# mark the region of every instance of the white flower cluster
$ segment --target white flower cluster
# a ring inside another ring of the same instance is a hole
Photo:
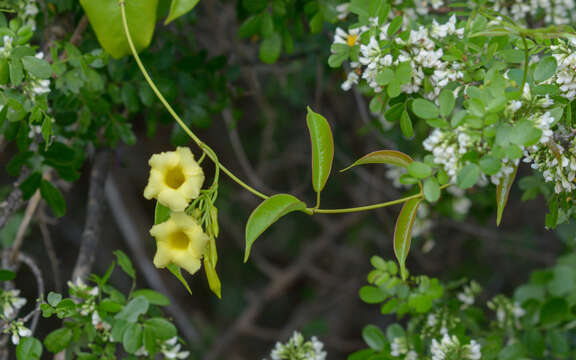
[[[533,19],[542,19],[546,25],[565,25],[575,21],[574,12],[576,6],[574,0],[511,0],[495,0],[492,8],[497,12],[510,17],[516,21],[526,21],[528,14]]]
[[[432,356],[432,360],[446,360],[454,358],[455,354],[459,356],[458,358],[464,360],[481,360],[481,345],[474,340],[471,340],[469,344],[462,345],[456,336],[451,336],[445,333],[440,342],[435,339],[432,340],[430,351]]]
[[[2,318],[6,320],[12,319],[25,304],[28,301],[24,298],[19,296],[21,291],[17,289],[12,290],[7,290],[3,291],[0,295],[0,307],[2,310]]]
[[[547,80],[546,83],[551,83],[559,86],[562,96],[571,101],[576,97],[576,45],[573,40],[570,43],[566,42],[562,42],[558,45],[551,46],[552,54],[556,60],[558,65],[554,75],[551,79]]]
[[[9,327],[4,330],[5,333],[11,333],[11,341],[14,345],[18,345],[21,337],[28,337],[32,335],[32,331],[28,328],[26,327],[22,321],[14,321],[9,323]]]
[[[519,319],[525,315],[525,310],[521,307],[519,303],[515,302],[508,298],[502,295],[498,295],[487,303],[488,308],[496,312],[496,318],[498,326],[504,329],[511,328],[520,328]]]
[[[69,291],[74,300],[75,303],[79,305],[79,313],[84,316],[89,316],[92,324],[97,331],[99,331],[104,340],[109,340],[111,337],[111,324],[103,320],[100,316],[96,307],[96,298],[99,294],[99,287],[91,287],[87,285],[79,278],[74,282],[68,281]]]
[[[181,345],[178,341],[178,337],[174,337],[167,340],[161,344],[161,352],[165,359],[186,359],[190,356],[190,352],[181,350]],[[150,356],[148,352],[144,346],[136,351],[134,355],[141,357],[141,356],[146,357]]]
[[[319,341],[316,337],[312,337],[309,341],[306,341],[301,333],[295,331],[287,343],[284,344],[279,342],[276,343],[275,347],[270,354],[271,360],[326,360],[327,353],[323,349],[323,343]]]
[[[531,167],[541,172],[546,182],[553,182],[555,193],[570,193],[576,190],[576,143],[573,132],[568,137],[568,142],[565,146],[555,142],[549,142],[546,144],[538,144],[525,151],[524,162],[531,163]]]
[[[359,46],[360,53],[357,60],[350,63],[351,70],[342,85],[343,90],[348,91],[363,78],[376,93],[382,92],[384,88],[377,81],[378,76],[386,69],[393,70],[402,63],[408,63],[410,67],[410,82],[402,85],[402,92],[410,94],[419,92],[423,87],[426,77],[425,73],[432,73],[428,76],[432,89],[425,96],[430,99],[436,99],[442,89],[449,83],[463,78],[462,64],[455,61],[443,61],[442,58],[444,54],[441,43],[446,37],[455,36],[461,38],[464,32],[464,28],[457,28],[457,18],[453,15],[446,24],[439,24],[434,20],[430,28],[422,26],[416,30],[411,30],[407,39],[403,40],[398,37],[390,39],[387,32],[391,23],[386,23],[380,26],[378,18],[369,19],[370,27],[364,26],[350,29],[346,31],[340,28],[336,29],[333,44],[344,44],[351,47]],[[383,42],[387,44],[393,42],[399,49],[398,55],[392,56],[389,46],[385,46]],[[367,44],[359,42],[361,35],[368,31],[372,34]]]
[[[479,137],[472,136],[472,133],[465,127],[462,126],[446,131],[439,129],[434,129],[430,135],[423,142],[423,146],[425,150],[432,152],[435,163],[441,165],[454,183],[459,170],[465,165],[460,158],[470,150],[483,148],[483,143]]]
[[[413,350],[411,350],[406,337],[395,337],[391,344],[391,350],[390,354],[394,357],[403,357],[404,360],[418,360],[418,354]]]
[[[39,13],[39,8],[36,0],[20,0],[15,3],[15,10],[19,18],[25,26],[29,26],[33,32],[36,30],[36,17]]]
[[[457,296],[458,300],[462,302],[464,307],[473,305],[475,301],[475,297],[481,292],[481,288],[479,284],[475,281],[471,281],[470,284],[467,285],[463,287],[463,291],[457,294]]]

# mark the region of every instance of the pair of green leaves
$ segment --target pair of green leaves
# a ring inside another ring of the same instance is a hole
[[[308,108],[308,112],[306,121],[309,130],[312,148],[312,184],[314,189],[318,196],[318,206],[321,192],[325,185],[331,172],[334,155],[334,145],[331,128],[327,120],[321,115]],[[244,261],[248,260],[252,246],[256,239],[269,227],[282,217],[289,213],[296,211],[300,211],[305,212],[307,209],[306,204],[290,194],[276,194],[263,201],[252,213],[249,218],[246,227],[246,248]]]
[[[120,2],[124,3],[130,34],[137,51],[141,51],[149,46],[153,35],[156,22],[156,14],[159,0],[79,0],[102,47],[115,58],[120,58],[130,53],[130,48],[124,33]],[[167,24],[190,11],[196,6],[199,0],[172,0],[169,13],[164,23]]]

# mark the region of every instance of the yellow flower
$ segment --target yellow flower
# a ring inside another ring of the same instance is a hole
[[[177,212],[185,210],[191,200],[198,197],[204,180],[204,175],[202,169],[196,162],[189,148],[183,147],[178,147],[176,151],[154,154],[149,161],[151,168],[149,181],[144,191],[144,197],[149,200],[155,198],[163,205]]]
[[[180,267],[193,274],[201,268],[201,259],[208,243],[209,239],[195,219],[183,212],[172,213],[168,220],[162,223],[155,225],[151,228],[150,233],[157,241],[157,251],[153,260],[154,264],[157,268],[163,268],[172,263]]]

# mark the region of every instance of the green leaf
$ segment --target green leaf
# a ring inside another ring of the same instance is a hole
[[[164,295],[156,291],[149,289],[140,289],[133,292],[132,297],[136,298],[134,297],[142,296],[147,299],[149,303],[153,305],[166,306],[170,304],[170,300]]]
[[[248,220],[245,233],[246,241],[246,247],[244,261],[246,262],[249,257],[251,248],[255,240],[270,226],[282,217],[291,212],[305,210],[306,206],[303,202],[291,195],[285,194],[276,194],[265,200],[252,212]]]
[[[441,191],[440,186],[437,179],[434,177],[430,177],[425,180],[423,184],[423,189],[424,195],[427,201],[432,202],[436,202],[440,197]]]
[[[479,164],[481,169],[484,174],[489,175],[494,175],[498,173],[501,168],[501,161],[498,159],[492,156],[485,156],[480,160]]]
[[[121,250],[117,250],[113,252],[118,261],[118,265],[122,268],[123,271],[133,279],[135,279],[136,275],[133,265],[131,261],[127,255],[122,251]]]
[[[48,334],[44,340],[44,344],[47,350],[53,353],[57,353],[65,349],[71,341],[73,334],[71,329],[67,328],[60,328]]]
[[[514,171],[508,175],[500,179],[500,181],[497,187],[496,193],[497,199],[496,197],[497,205],[497,218],[496,222],[498,227],[500,225],[502,218],[503,212],[507,204],[510,190],[515,178],[518,167],[515,164]]]
[[[414,161],[409,155],[398,151],[392,150],[380,150],[368,154],[364,156],[356,161],[351,165],[340,171],[342,172],[346,171],[353,167],[360,165],[371,164],[386,164],[398,166],[406,168]]]
[[[407,169],[409,174],[417,178],[422,179],[426,178],[432,175],[432,169],[428,164],[421,162],[417,161],[413,161],[415,162],[410,163]]]
[[[8,270],[4,269],[0,269],[0,281],[9,281],[15,279],[16,275],[13,271]],[[4,230],[3,228],[2,230]]]
[[[20,59],[14,58],[10,61],[9,65],[9,69],[10,79],[13,86],[19,86],[22,82],[24,78],[24,75],[22,63]]]
[[[552,56],[547,56],[539,61],[534,71],[534,80],[537,82],[541,82],[548,79],[553,76],[556,70],[557,66],[557,60]]]
[[[480,169],[478,165],[471,163],[469,163],[460,170],[457,176],[457,185],[463,189],[467,189],[475,185],[478,180],[480,176]]]
[[[382,351],[387,341],[385,336],[381,330],[377,327],[373,325],[368,325],[363,328],[362,336],[367,345],[372,349],[378,351]]]
[[[260,46],[259,53],[259,57],[262,62],[269,64],[275,63],[279,57],[282,47],[282,38],[279,33],[273,32],[264,38]]]
[[[142,345],[143,340],[142,337],[142,325],[138,324],[130,324],[126,329],[123,334],[122,340],[122,344],[126,352],[132,354],[136,352]]]
[[[410,249],[412,229],[417,213],[418,207],[421,201],[419,197],[405,202],[399,215],[396,222],[394,234],[394,252],[400,266],[401,274],[404,279],[407,277],[407,273],[405,265],[408,254]]]
[[[218,298],[222,299],[221,290],[221,282],[215,267],[206,255],[204,258],[204,265],[205,271],[209,286],[211,290]]]
[[[37,78],[42,79],[48,79],[52,74],[52,70],[50,64],[45,60],[37,58],[34,56],[24,56],[21,60],[25,70],[30,74]]]
[[[199,0],[172,0],[169,14],[164,23],[166,25],[168,24],[177,18],[184,15],[190,11],[198,4]]]
[[[42,179],[40,187],[40,191],[43,199],[47,202],[56,217],[62,217],[66,212],[66,203],[64,198],[62,194],[59,189],[52,185],[49,181]]]
[[[26,200],[30,198],[35,192],[39,188],[42,181],[42,175],[38,172],[36,172],[27,177],[19,186],[22,192],[22,197]]]
[[[411,119],[407,111],[405,109],[402,113],[400,120],[400,124],[401,130],[404,136],[410,139],[413,135],[413,127]]]
[[[168,269],[181,283],[185,287],[189,294],[193,294],[192,293],[191,289],[188,283],[184,277],[181,272],[181,268],[176,265],[171,263],[167,267]]]
[[[159,318],[154,318],[148,319],[143,323],[144,329],[154,332],[155,337],[161,340],[167,340],[177,335],[177,330],[175,326],[169,321],[164,318],[157,317]]]
[[[16,356],[17,360],[36,360],[40,359],[43,351],[42,344],[39,340],[33,337],[23,337],[16,348]]]
[[[130,323],[134,323],[137,321],[139,316],[147,312],[149,307],[149,303],[147,299],[142,296],[138,296],[129,302],[119,313],[115,315],[115,319],[122,320],[126,321]]]
[[[50,292],[47,297],[47,301],[51,306],[55,307],[59,304],[62,299],[62,295],[57,293],[51,292]]]
[[[570,313],[568,304],[564,298],[552,298],[545,303],[542,307],[540,311],[540,318],[542,325],[554,325],[559,323],[565,320],[569,317]]]
[[[169,208],[157,202],[156,204],[155,211],[154,224],[156,225],[164,222],[168,220],[170,217],[171,212]]]
[[[440,111],[436,105],[430,101],[425,99],[416,99],[411,103],[411,108],[415,115],[423,119],[432,119],[437,117],[440,115]]]
[[[395,78],[391,80],[386,89],[387,93],[390,98],[394,98],[400,95],[402,91],[402,83],[397,79]]]
[[[394,71],[389,68],[386,68],[376,75],[375,80],[378,85],[384,86],[389,84],[395,76]]]
[[[312,182],[314,190],[319,194],[324,187],[330,174],[334,155],[334,145],[331,128],[328,122],[325,118],[308,107],[308,112],[306,120],[310,135],[312,147]]]
[[[130,53],[130,49],[124,31],[120,6],[118,0],[79,0],[86,14],[100,44],[105,50],[115,58],[120,58]],[[153,36],[156,20],[156,12],[158,0],[131,0],[124,2],[125,6],[127,21],[131,36],[137,51],[140,51],[148,47]]]
[[[378,287],[372,286],[363,286],[359,291],[359,296],[365,303],[372,304],[383,302],[388,296],[385,291],[384,291]]]
[[[403,62],[398,65],[398,67],[395,73],[395,78],[401,85],[406,84],[410,82],[412,77],[412,70],[411,63],[409,62]]]
[[[439,102],[439,107],[440,115],[444,117],[448,117],[452,112],[454,108],[455,104],[455,99],[452,91],[448,89],[443,89],[440,93],[438,100]]]

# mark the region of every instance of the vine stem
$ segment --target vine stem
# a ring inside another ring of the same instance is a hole
[[[335,209],[322,209],[310,208],[306,209],[308,213],[315,214],[315,213],[322,214],[329,214],[350,213],[354,212],[367,211],[399,204],[406,202],[410,200],[419,198],[423,197],[423,193],[419,192],[418,194],[413,195],[398,199],[386,202],[369,205],[365,206],[349,208]],[[452,185],[450,184],[445,184],[440,187],[440,189],[444,189]]]
[[[241,180],[228,169],[218,161],[218,159],[214,151],[206,144],[199,139],[189,128],[178,115],[162,94],[153,81],[144,65],[143,64],[137,52],[130,34],[126,16],[125,5],[125,0],[119,0],[124,31],[132,54],[142,74],[150,87],[166,109],[179,125],[186,133],[215,164],[227,175],[238,184],[255,195],[263,199],[267,199],[270,197],[255,189]]]
[[[269,197],[246,183],[239,178],[223,165],[219,161],[217,156],[213,149],[203,142],[183,121],[165,98],[152,79],[137,52],[130,33],[127,20],[125,6],[125,0],[118,0],[121,9],[121,13],[124,32],[132,54],[140,70],[146,81],[162,104],[179,125],[185,132],[198,146],[203,152],[202,159],[204,154],[212,160],[217,167],[235,182],[253,194],[265,200]],[[311,215],[316,213],[321,214],[329,214],[348,213],[366,211],[390,206],[403,203],[412,199],[423,197],[422,189],[418,194],[386,202],[359,207],[335,209],[322,209],[318,208],[320,203],[320,193],[317,194],[317,207],[313,208],[307,208],[305,212]],[[447,188],[451,184],[444,184],[441,189]]]

